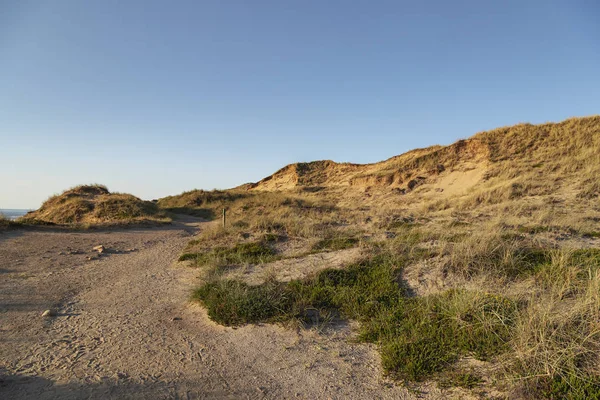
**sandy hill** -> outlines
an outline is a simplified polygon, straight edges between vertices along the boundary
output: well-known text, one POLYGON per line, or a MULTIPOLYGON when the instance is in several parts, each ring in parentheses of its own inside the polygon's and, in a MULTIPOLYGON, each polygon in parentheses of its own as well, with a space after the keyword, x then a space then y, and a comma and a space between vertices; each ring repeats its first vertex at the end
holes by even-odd
MULTIPOLYGON (((270 193, 303 197, 309 194, 318 199, 324 199, 344 208, 371 207, 395 209, 409 209, 418 214, 450 210, 463 211, 500 206, 506 202, 511 202, 511 207, 533 201, 541 203, 539 209, 561 208, 566 212, 574 207, 586 207, 582 199, 595 199, 600 193, 600 116, 567 119, 561 122, 535 125, 526 123, 482 132, 447 146, 436 146, 413 150, 378 163, 366 164, 337 163, 330 160, 291 164, 256 183, 250 183, 225 191, 209 191, 195 190, 158 200, 159 208, 175 211, 188 212, 192 209, 199 216, 218 214, 223 207, 230 207, 233 201, 243 202, 270 193)), ((490 209, 487 214, 498 212, 490 209)))
MULTIPOLYGON (((435 146, 414 150, 378 163, 362 165, 324 161, 291 164, 256 183, 245 185, 245 189, 267 191, 312 187, 327 188, 352 187, 359 189, 392 188, 399 192, 406 193, 428 183, 438 193, 455 194, 462 193, 495 177, 526 186, 536 186, 539 182, 538 176, 551 177, 561 175, 562 179, 577 180, 579 185, 572 188, 581 195, 594 195, 598 189, 595 177, 599 164, 600 144, 600 116, 573 118, 559 123, 549 123, 537 125, 521 124, 479 133, 468 139, 462 140, 448 146, 435 146)), ((556 182, 550 182, 550 186, 554 187, 556 182)))
POLYGON ((207 309, 208 317, 223 325, 287 321, 300 326, 326 326, 328 319, 338 315, 361 322, 357 338, 377 346, 386 375, 412 385, 430 379, 455 388, 442 398, 600 399, 600 204, 600 115, 537 125, 523 124, 486 131, 447 146, 437 146, 414 150, 378 163, 363 165, 320 161, 288 165, 261 181, 225 191, 191 191, 159 200, 159 207, 216 217, 226 208, 226 227, 216 223, 192 240, 179 260, 191 263, 203 272, 203 282, 193 296, 207 309))
MULTIPOLYGON (((218 219, 225 208, 226 224, 207 222, 184 248, 185 234, 161 232, 162 240, 146 240, 148 232, 135 232, 144 247, 137 258, 128 258, 125 263, 138 260, 143 274, 128 274, 136 268, 122 268, 122 263, 102 264, 108 280, 117 271, 123 287, 140 287, 134 294, 151 293, 147 300, 155 304, 156 294, 179 303, 190 294, 177 281, 168 265, 180 248, 179 262, 193 267, 198 285, 191 296, 207 310, 205 315, 220 325, 241 327, 224 331, 202 322, 196 308, 185 307, 186 335, 182 344, 187 350, 190 329, 199 329, 197 337, 211 338, 203 329, 218 333, 212 353, 226 355, 219 365, 245 387, 259 384, 252 369, 238 367, 240 358, 255 365, 256 355, 245 352, 258 347, 244 339, 265 333, 283 352, 263 365, 272 369, 267 385, 284 388, 283 375, 306 388, 309 375, 333 377, 328 371, 352 372, 349 380, 341 376, 339 397, 366 397, 345 383, 368 383, 369 391, 393 398, 407 397, 373 389, 383 373, 424 398, 600 399, 600 179, 600 116, 537 125, 523 124, 483 132, 450 145, 418 149, 375 164, 361 165, 321 161, 289 165, 257 183, 220 191, 194 190, 148 203, 129 195, 111 193, 102 185, 76 187, 52 198, 28 217, 57 223, 131 221, 161 217, 160 210, 218 219), (303 348, 285 332, 290 328, 311 330, 303 348), (359 356, 360 342, 371 343, 379 358, 359 356), (373 365, 367 379, 356 376, 355 365, 373 365), (221 351, 224 342, 245 350, 221 351)), ((152 318, 164 332, 165 327, 181 330, 172 313, 162 308, 152 318)), ((18 271, 18 287, 33 282, 18 271)), ((38 269, 40 257, 31 260, 32 271, 38 269)), ((110 293, 116 305, 128 303, 110 293)), ((149 325, 141 320, 131 326, 145 328, 149 325)), ((96 308, 106 315, 104 302, 96 308)))
POLYGON ((169 221, 154 203, 142 200, 130 194, 118 193, 112 193, 103 185, 82 185, 67 190, 61 194, 50 197, 38 210, 29 213, 20 220, 26 222, 60 224, 102 224, 119 222, 148 221, 169 221))

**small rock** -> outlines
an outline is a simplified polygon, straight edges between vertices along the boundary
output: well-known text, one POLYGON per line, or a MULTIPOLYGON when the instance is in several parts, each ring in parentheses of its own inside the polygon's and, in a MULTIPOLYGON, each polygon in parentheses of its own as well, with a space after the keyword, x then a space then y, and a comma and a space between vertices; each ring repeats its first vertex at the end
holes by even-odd
POLYGON ((56 312, 53 310, 47 309, 49 310, 45 310, 42 314, 42 317, 52 317, 56 316, 56 312))
POLYGON ((99 245, 94 247, 93 246, 93 251, 97 251, 100 254, 104 252, 106 250, 104 246, 103 245, 99 245))
POLYGON ((180 317, 174 317, 173 316, 172 321, 179 321, 183 319, 180 317))

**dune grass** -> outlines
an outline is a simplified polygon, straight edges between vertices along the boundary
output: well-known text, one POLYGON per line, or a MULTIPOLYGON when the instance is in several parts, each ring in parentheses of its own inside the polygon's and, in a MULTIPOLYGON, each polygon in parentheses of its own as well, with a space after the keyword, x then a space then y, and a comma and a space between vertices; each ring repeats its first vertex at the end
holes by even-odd
POLYGON ((152 202, 144 201, 130 194, 112 193, 103 185, 93 184, 76 186, 58 195, 53 196, 46 200, 38 210, 29 214, 21 220, 27 223, 46 223, 62 225, 84 225, 117 224, 148 221, 159 222, 170 222, 170 218, 152 202))
POLYGON ((212 218, 222 216, 222 210, 226 208, 229 224, 230 232, 234 234, 244 229, 265 232, 279 232, 293 236, 312 237, 319 225, 323 226, 330 222, 342 222, 333 220, 340 215, 336 206, 324 198, 297 193, 263 192, 252 192, 236 190, 228 191, 208 191, 197 190, 158 200, 158 206, 166 210, 185 210, 189 213, 201 213, 212 218))
POLYGON ((410 298, 400 280, 401 260, 387 253, 352 265, 343 270, 325 270, 310 278, 284 283, 271 281, 259 286, 251 286, 236 280, 217 280, 206 283, 195 292, 194 297, 206 306, 210 317, 221 324, 238 325, 247 323, 287 321, 297 319, 309 325, 316 315, 329 315, 333 313, 362 322, 360 340, 379 344, 384 368, 387 373, 401 379, 420 380, 447 369, 462 355, 472 354, 484 360, 508 349, 509 332, 516 310, 515 303, 502 297, 483 293, 454 290, 423 298, 410 298))
MULTIPOLYGON (((223 193, 195 193, 203 199, 177 205, 229 211, 230 227, 205 231, 198 239, 202 256, 194 256, 209 270, 220 260, 235 264, 262 262, 287 257, 286 249, 304 246, 297 256, 360 246, 364 259, 339 269, 326 269, 290 282, 267 281, 259 286, 228 278, 226 274, 206 274, 204 283, 193 296, 206 307, 212 319, 227 326, 258 322, 299 323, 308 327, 337 317, 360 321, 359 340, 376 344, 387 375, 406 382, 437 380, 440 384, 470 388, 494 385, 505 392, 507 398, 600 399, 600 252, 597 240, 600 230, 599 184, 600 166, 600 117, 574 118, 557 124, 523 124, 482 133, 448 147, 423 148, 366 168, 365 174, 356 165, 337 172, 335 163, 327 163, 327 171, 309 171, 319 182, 319 190, 288 190, 284 192, 233 191, 228 199, 223 193), (463 194, 449 195, 426 187, 445 171, 460 171, 465 161, 485 170, 482 180, 463 194), (263 259, 240 256, 239 242, 261 243, 276 252, 263 259), (390 190, 384 185, 401 185, 423 174, 424 179, 411 190, 390 190), (360 190, 328 185, 329 176, 345 179, 360 190), (473 358, 483 361, 481 371, 463 368, 463 361, 473 358), (402 279, 411 270, 417 287, 415 291, 402 279), (438 278, 443 284, 426 286, 438 278), (356 173, 353 180, 345 173, 356 173)), ((269 185, 284 175, 264 181, 269 185)))
MULTIPOLYGON (((494 379, 508 384, 524 396, 534 397, 582 399, 600 395, 597 385, 600 374, 595 368, 600 354, 600 250, 590 249, 570 250, 544 246, 523 238, 521 232, 489 227, 485 235, 441 234, 418 225, 405 229, 391 241, 370 244, 370 256, 341 270, 327 269, 306 278, 285 283, 269 280, 262 285, 254 286, 213 273, 193 296, 206 307, 211 318, 224 325, 239 325, 248 323, 300 321, 305 326, 336 316, 360 321, 359 340, 378 344, 385 373, 402 381, 413 382, 435 378, 442 383, 475 387, 481 383, 480 375, 456 369, 457 362, 466 356, 502 365, 494 379), (402 279, 403 269, 412 264, 433 257, 445 257, 447 270, 466 282, 484 277, 483 285, 476 289, 453 288, 423 296, 414 297, 402 279), (433 240, 438 244, 433 248, 419 248, 420 244, 433 240), (521 282, 530 282, 524 291, 510 288, 522 287, 521 282)), ((234 247, 224 252, 217 250, 199 260, 224 259, 231 262, 261 262, 252 255, 262 251, 250 244, 249 258, 237 256, 246 252, 246 246, 234 247)))
POLYGON ((328 238, 320 240, 312 246, 312 252, 330 251, 334 251, 346 249, 354 247, 359 243, 359 239, 355 237, 349 236, 335 236, 337 237, 328 238))
POLYGON ((203 302, 212 318, 221 323, 232 325, 241 323, 286 320, 297 318, 302 320, 308 317, 307 310, 319 310, 325 312, 331 309, 336 309, 348 316, 360 317, 379 307, 379 300, 387 303, 399 301, 401 291, 396 281, 398 269, 389 262, 366 261, 355 264, 344 270, 325 270, 310 279, 293 281, 285 283, 271 281, 259 286, 249 286, 242 282, 229 280, 219 280, 206 283, 196 291, 194 297, 203 302), (243 304, 250 305, 254 300, 262 304, 274 300, 269 313, 253 313, 254 307, 247 308, 232 305, 240 305, 243 298, 251 301, 243 304), (231 315, 232 310, 241 315, 237 317, 231 315), (376 264, 377 268, 370 268, 376 264))
POLYGON ((483 384, 481 372, 458 369, 459 361, 470 356, 494 366, 484 380, 496 382, 515 397, 584 399, 598 396, 600 337, 597 270, 598 256, 595 249, 570 249, 547 239, 557 235, 594 239, 594 235, 585 233, 599 231, 597 214, 592 209, 573 217, 548 208, 553 202, 521 203, 520 197, 481 207, 509 217, 500 219, 474 219, 470 210, 451 200, 448 211, 432 211, 417 218, 387 207, 370 211, 367 219, 361 210, 336 203, 332 193, 322 192, 305 194, 262 193, 232 200, 227 206, 231 216, 230 227, 204 231, 195 243, 209 249, 183 256, 214 272, 226 264, 266 263, 289 256, 273 250, 280 242, 304 240, 311 244, 298 257, 315 252, 345 249, 359 245, 371 250, 370 256, 341 270, 324 270, 306 278, 285 283, 269 280, 256 287, 215 272, 207 274, 205 283, 195 292, 194 298, 206 307, 211 318, 224 325, 270 322, 309 326, 325 323, 332 318, 348 318, 360 321, 359 339, 377 344, 386 374, 407 383, 433 379, 443 384, 475 388, 483 384), (403 270, 430 258, 443 260, 444 274, 458 283, 446 290, 415 297, 402 280, 403 270), (253 235, 255 241, 238 243, 241 234, 253 235))
POLYGON ((215 265, 242 264, 246 263, 251 264, 272 262, 278 258, 276 252, 270 247, 263 242, 241 243, 231 248, 223 247, 216 247, 207 252, 195 253, 186 253, 180 256, 179 261, 193 260, 196 266, 200 266, 210 264, 215 265))
POLYGON ((475 291, 450 290, 440 294, 408 299, 404 308, 388 315, 376 326, 375 337, 381 346, 382 362, 385 370, 397 377, 414 381, 432 377, 436 373, 449 369, 460 357, 469 355, 481 360, 487 360, 509 349, 510 330, 516 314, 516 303, 504 297, 475 291))

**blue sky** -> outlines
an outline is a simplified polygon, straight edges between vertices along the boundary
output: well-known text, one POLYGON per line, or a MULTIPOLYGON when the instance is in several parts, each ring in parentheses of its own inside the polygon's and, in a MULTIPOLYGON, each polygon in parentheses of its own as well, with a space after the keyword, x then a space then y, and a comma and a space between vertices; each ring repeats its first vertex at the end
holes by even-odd
POLYGON ((260 179, 288 163, 324 159, 364 163, 382 160, 417 147, 450 143, 483 130, 523 122, 541 123, 600 112, 600 4, 596 1, 361 1, 274 0, 268 1, 160 1, 0 0, 0 208, 35 208, 50 195, 77 184, 96 182, 149 199, 197 188, 225 188, 260 179))

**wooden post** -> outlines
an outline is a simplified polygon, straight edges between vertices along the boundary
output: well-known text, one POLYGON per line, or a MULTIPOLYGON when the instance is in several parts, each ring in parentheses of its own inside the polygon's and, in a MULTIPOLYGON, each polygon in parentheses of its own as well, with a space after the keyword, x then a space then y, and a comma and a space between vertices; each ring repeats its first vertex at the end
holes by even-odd
POLYGON ((222 220, 223 228, 227 227, 226 226, 226 209, 224 208, 222 212, 222 220))

